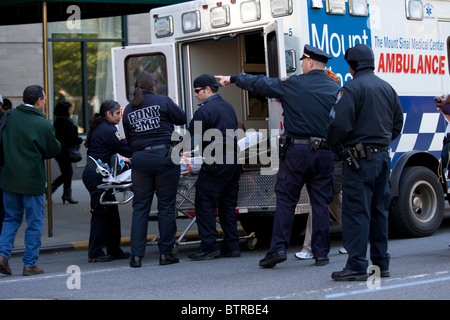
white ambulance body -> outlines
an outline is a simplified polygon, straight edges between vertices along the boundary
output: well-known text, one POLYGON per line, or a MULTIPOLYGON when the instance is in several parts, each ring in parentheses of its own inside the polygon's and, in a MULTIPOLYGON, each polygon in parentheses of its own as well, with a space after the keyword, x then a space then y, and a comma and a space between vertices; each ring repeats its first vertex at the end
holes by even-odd
MULTIPOLYGON (((334 58, 327 64, 339 78, 342 85, 352 79, 344 58, 345 50, 359 43, 370 45, 375 53, 376 74, 390 83, 399 94, 404 112, 404 126, 401 136, 391 144, 392 165, 391 188, 394 199, 390 223, 398 232, 411 236, 424 236, 433 234, 441 223, 447 194, 447 183, 440 181, 439 159, 447 122, 437 110, 432 98, 450 91, 449 63, 450 47, 450 1, 390 0, 225 0, 221 1, 201 0, 172 5, 150 10, 151 38, 148 45, 113 48, 115 98, 124 107, 132 98, 136 75, 143 70, 158 73, 160 93, 168 95, 186 111, 189 122, 198 105, 193 92, 193 80, 202 73, 232 75, 242 72, 267 75, 273 77, 284 77, 301 73, 301 57, 304 45, 308 43, 329 53, 334 58)), ((256 231, 257 236, 270 231, 275 204, 274 187, 277 175, 261 174, 261 168, 250 164, 242 174, 238 207, 238 216, 246 231, 256 231)), ((246 128, 267 133, 267 138, 283 132, 283 116, 280 102, 256 96, 231 85, 219 90, 220 95, 234 106, 238 119, 246 128)), ((308 195, 304 187, 296 213, 309 213, 308 195)))

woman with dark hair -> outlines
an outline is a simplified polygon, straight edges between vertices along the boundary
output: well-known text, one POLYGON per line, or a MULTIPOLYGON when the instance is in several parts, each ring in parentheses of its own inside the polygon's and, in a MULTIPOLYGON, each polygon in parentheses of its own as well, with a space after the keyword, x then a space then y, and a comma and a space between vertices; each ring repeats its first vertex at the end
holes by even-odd
POLYGON ((63 191, 62 200, 64 204, 67 200, 71 204, 79 203, 72 199, 72 183, 73 169, 69 154, 70 148, 79 145, 83 142, 83 139, 78 136, 77 128, 71 119, 72 109, 72 105, 68 102, 60 102, 55 106, 54 113, 54 123, 56 138, 61 142, 61 154, 55 157, 55 158, 59 166, 61 173, 52 183, 52 194, 59 186, 63 185, 63 191))
MULTIPOLYGON (((119 211, 117 205, 104 205, 100 204, 100 197, 103 191, 96 187, 102 183, 103 177, 93 169, 88 166, 86 166, 83 172, 82 179, 85 186, 90 193, 91 201, 91 223, 88 252, 89 262, 105 262, 114 259, 126 259, 130 257, 130 253, 124 252, 120 247, 121 231, 119 211), (106 247, 107 254, 103 251, 103 247, 106 247)), ((112 100, 106 100, 102 104, 98 113, 93 116, 85 143, 87 150, 87 154, 96 160, 100 160, 104 163, 110 163, 111 157, 117 153, 125 157, 131 157, 132 152, 125 140, 122 138, 116 126, 120 122, 121 116, 120 104, 112 100)), ((105 201, 114 201, 116 197, 112 193, 105 196, 105 201)))
POLYGON ((180 173, 180 163, 173 163, 170 155, 171 137, 174 130, 174 125, 182 125, 186 123, 186 116, 184 111, 167 96, 156 94, 157 79, 155 75, 144 71, 139 74, 136 81, 133 101, 125 107, 123 118, 123 124, 127 141, 133 150, 133 155, 131 163, 132 169, 132 180, 134 196, 133 201, 133 212, 131 232, 131 267, 141 267, 141 260, 145 253, 148 224, 148 218, 155 191, 158 199, 158 222, 160 237, 158 244, 160 255, 160 266, 179 262, 173 251, 175 242, 176 226, 176 215, 175 211, 176 195, 180 173))

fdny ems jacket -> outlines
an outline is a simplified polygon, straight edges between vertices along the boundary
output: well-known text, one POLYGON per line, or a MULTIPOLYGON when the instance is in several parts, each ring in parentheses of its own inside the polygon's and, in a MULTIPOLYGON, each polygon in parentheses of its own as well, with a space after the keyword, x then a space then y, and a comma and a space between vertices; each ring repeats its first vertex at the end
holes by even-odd
POLYGON ((186 116, 184 111, 167 96, 152 93, 148 91, 144 90, 144 97, 141 109, 133 110, 131 103, 125 107, 123 118, 123 125, 126 138, 128 143, 134 152, 144 149, 145 147, 171 143, 171 136, 174 129, 174 125, 182 125, 186 123, 186 116))

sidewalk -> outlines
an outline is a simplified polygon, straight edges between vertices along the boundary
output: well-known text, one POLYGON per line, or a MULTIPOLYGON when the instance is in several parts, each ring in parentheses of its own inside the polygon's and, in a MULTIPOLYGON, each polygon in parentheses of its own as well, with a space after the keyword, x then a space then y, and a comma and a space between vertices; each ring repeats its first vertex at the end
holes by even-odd
MULTIPOLYGON (((45 200, 44 217, 44 224, 41 248, 41 253, 55 251, 82 250, 87 250, 90 228, 90 196, 81 180, 73 180, 72 186, 73 192, 73 199, 79 202, 76 204, 62 203, 62 185, 52 196, 52 213, 53 235, 49 237, 49 226, 47 202, 45 200)), ((132 200, 128 203, 123 205, 119 205, 119 209, 121 221, 122 239, 122 246, 128 246, 130 242, 130 237, 132 213, 132 200)), ((19 228, 12 253, 13 255, 22 254, 25 248, 24 243, 24 232, 26 228, 25 218, 20 228, 19 228)), ((148 230, 148 238, 151 239, 158 233, 158 225, 157 221, 149 221, 148 230)), ((183 220, 177 219, 178 230, 183 230, 189 219, 183 220)), ((156 199, 152 205, 155 209, 156 199)), ((191 229, 196 230, 196 225, 191 229)))

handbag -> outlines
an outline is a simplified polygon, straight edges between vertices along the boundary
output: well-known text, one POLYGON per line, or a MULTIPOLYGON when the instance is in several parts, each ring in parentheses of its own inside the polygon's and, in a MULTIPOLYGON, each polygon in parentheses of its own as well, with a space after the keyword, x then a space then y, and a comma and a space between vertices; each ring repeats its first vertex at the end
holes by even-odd
POLYGON ((76 163, 82 160, 82 156, 80 152, 80 147, 78 146, 73 146, 73 147, 69 149, 69 156, 72 163, 76 163))

